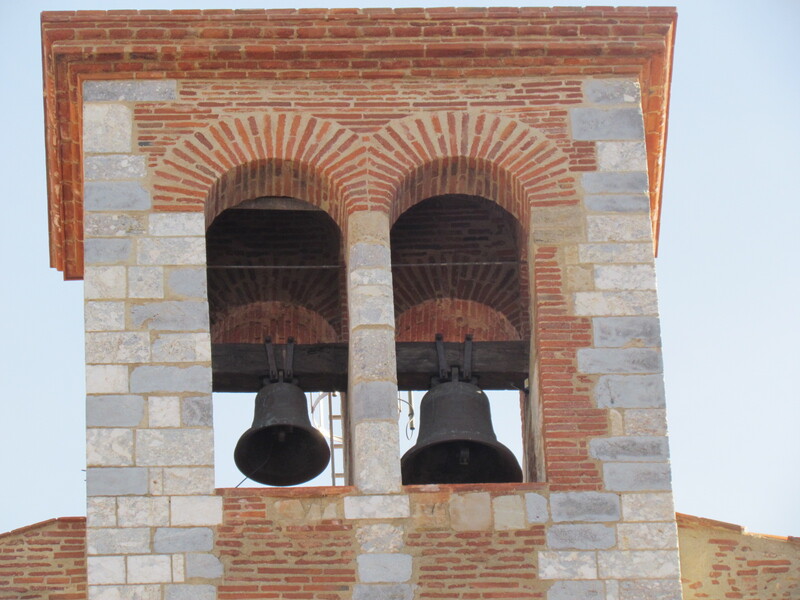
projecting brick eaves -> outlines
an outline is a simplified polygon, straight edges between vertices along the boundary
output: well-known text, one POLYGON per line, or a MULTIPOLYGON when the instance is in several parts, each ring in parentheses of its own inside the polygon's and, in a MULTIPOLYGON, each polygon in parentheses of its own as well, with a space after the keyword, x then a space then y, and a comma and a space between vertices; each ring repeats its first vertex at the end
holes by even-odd
POLYGON ((83 270, 81 122, 81 85, 86 80, 135 79, 393 79, 594 76, 637 77, 640 83, 647 145, 651 211, 654 233, 658 230, 669 93, 676 14, 673 8, 587 8, 464 8, 216 10, 140 10, 52 12, 42 13, 42 30, 51 263, 69 279, 80 278, 83 270))

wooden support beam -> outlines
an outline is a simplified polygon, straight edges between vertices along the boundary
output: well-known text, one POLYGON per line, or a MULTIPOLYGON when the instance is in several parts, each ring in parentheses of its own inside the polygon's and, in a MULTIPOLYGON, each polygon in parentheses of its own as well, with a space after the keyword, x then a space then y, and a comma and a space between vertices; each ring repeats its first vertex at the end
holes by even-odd
MULTIPOLYGON (((472 359, 472 371, 482 389, 522 389, 529 370, 529 344, 526 340, 500 342, 473 342, 472 359)), ((261 380, 269 372, 266 354, 263 344, 212 344, 213 390, 220 392, 257 392, 261 386, 261 380)), ((305 391, 347 391, 348 348, 346 343, 294 345, 293 375, 305 391)), ((428 342, 402 342, 396 344, 398 388, 402 390, 429 390, 431 378, 438 373, 438 363, 434 341, 428 342)), ((463 343, 444 343, 447 366, 463 366, 463 343)), ((274 345, 278 369, 284 369, 284 345, 274 345)))

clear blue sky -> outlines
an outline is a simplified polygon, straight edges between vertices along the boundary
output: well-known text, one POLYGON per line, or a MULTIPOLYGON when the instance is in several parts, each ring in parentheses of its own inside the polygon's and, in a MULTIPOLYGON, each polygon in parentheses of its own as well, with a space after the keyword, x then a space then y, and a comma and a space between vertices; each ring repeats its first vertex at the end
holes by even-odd
MULTIPOLYGON (((616 4, 676 5, 679 13, 666 166, 658 273, 673 474, 677 511, 740 524, 755 532, 800 536, 800 369, 798 355, 800 276, 800 195, 798 191, 800 120, 800 3, 796 0, 694 0, 674 2, 620 2, 616 4)), ((39 22, 39 11, 84 9, 265 7, 264 1, 150 0, 0 0, 3 139, 0 145, 3 213, 0 252, 5 280, 0 293, 3 340, 0 364, 3 392, 0 420, 0 532, 53 517, 84 514, 84 383, 82 313, 82 282, 64 282, 60 273, 48 267, 48 254, 39 22)), ((459 2, 376 2, 375 6, 488 5, 464 0, 459 2)), ((270 6, 354 6, 356 2, 295 2, 270 6)), ((543 5, 574 5, 580 2, 550 2, 543 5)), ((241 425, 228 435, 239 437, 241 425)))

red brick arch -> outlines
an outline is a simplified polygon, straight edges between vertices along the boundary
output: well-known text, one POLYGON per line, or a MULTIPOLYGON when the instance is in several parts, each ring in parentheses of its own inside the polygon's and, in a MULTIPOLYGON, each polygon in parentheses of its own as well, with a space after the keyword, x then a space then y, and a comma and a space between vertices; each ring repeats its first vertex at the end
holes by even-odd
POLYGON ((265 195, 290 196, 304 200, 327 211, 341 227, 344 202, 349 183, 365 176, 364 147, 359 143, 359 136, 333 122, 299 113, 267 113, 222 119, 181 139, 166 153, 155 170, 154 195, 157 205, 173 210, 178 206, 194 207, 204 204, 208 225, 222 211, 246 200, 265 195))
POLYGON ((429 112, 415 115, 392 122, 374 135, 370 148, 371 203, 380 200, 390 210, 394 221, 403 212, 421 200, 432 196, 451 193, 479 195, 495 201, 513 215, 527 230, 530 207, 538 202, 553 203, 572 203, 578 200, 575 190, 575 178, 569 171, 569 158, 541 132, 519 121, 499 115, 482 113, 429 112))

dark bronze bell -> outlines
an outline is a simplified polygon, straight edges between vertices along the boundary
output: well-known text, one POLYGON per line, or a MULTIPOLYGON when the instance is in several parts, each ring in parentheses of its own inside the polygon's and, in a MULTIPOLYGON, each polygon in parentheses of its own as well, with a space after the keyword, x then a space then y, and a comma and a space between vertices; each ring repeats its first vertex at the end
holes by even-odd
POLYGON ((426 393, 420 404, 420 423, 417 443, 405 453, 401 460, 402 484, 448 484, 522 482, 522 473, 517 459, 509 449, 498 441, 492 427, 489 400, 485 393, 471 382, 453 380, 440 383, 426 393))
POLYGON ((275 486, 290 486, 305 482, 319 475, 326 467, 330 459, 330 450, 324 436, 312 426, 308 414, 305 393, 294 383, 279 381, 266 384, 258 393, 255 400, 255 412, 252 427, 241 436, 234 451, 234 460, 240 471, 249 478, 263 484, 275 486))

